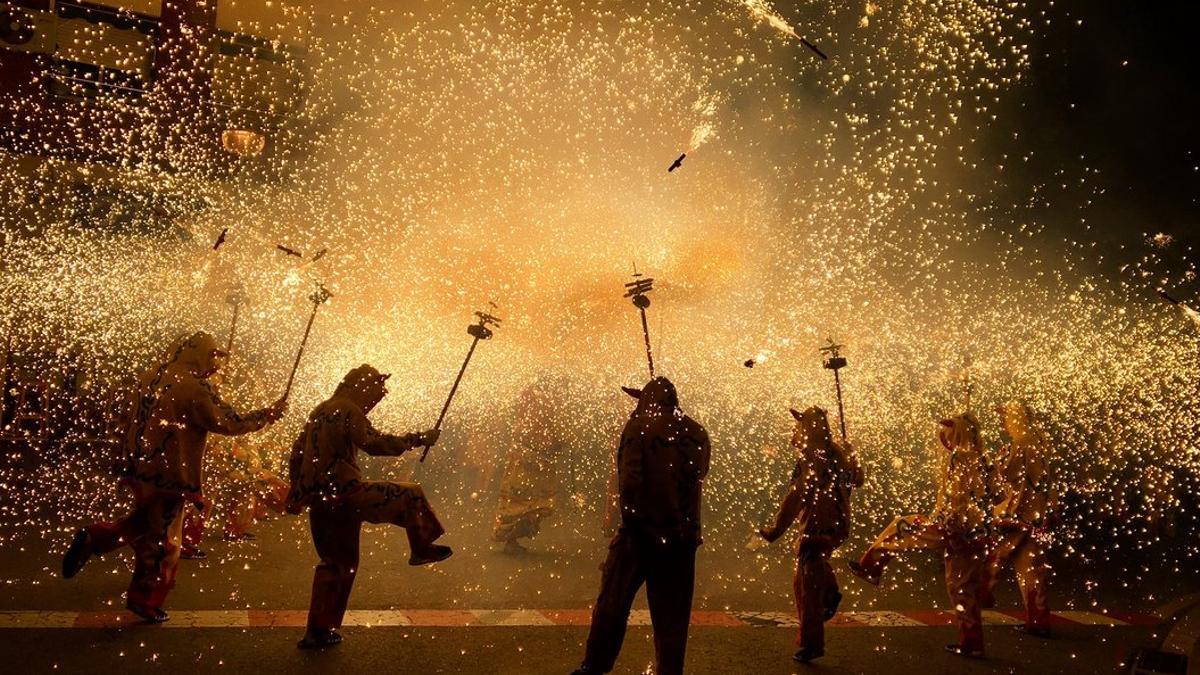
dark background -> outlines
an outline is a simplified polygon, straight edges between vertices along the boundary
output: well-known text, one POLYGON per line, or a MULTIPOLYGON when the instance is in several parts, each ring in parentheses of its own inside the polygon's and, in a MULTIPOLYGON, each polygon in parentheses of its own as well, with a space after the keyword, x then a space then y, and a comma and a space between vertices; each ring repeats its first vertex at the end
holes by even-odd
MULTIPOLYGON (((1159 232, 1170 234, 1184 247, 1195 242, 1200 189, 1200 137, 1198 81, 1197 28, 1200 23, 1200 2, 1177 1, 1068 0, 1032 3, 1029 14, 1036 27, 1028 79, 1009 99, 1016 108, 1004 116, 1020 133, 1020 146, 1037 150, 1027 166, 1029 179, 1053 184, 1082 177, 1089 167, 1100 171, 1088 180, 1106 190, 1090 205, 1071 203, 1089 198, 1085 191, 1063 192, 1056 209, 1081 208, 1094 226, 1123 240, 1159 232)), ((998 127, 991 141, 999 147, 1012 142, 1007 128, 998 127)), ((1071 223, 1064 221, 1065 234, 1070 235, 1071 223)))

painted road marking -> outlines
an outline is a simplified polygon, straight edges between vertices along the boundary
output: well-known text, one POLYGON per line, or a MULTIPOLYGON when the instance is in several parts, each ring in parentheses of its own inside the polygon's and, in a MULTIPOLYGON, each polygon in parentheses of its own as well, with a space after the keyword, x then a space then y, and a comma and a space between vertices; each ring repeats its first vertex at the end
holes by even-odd
MULTIPOLYGON (((343 623, 347 626, 400 626, 453 627, 482 626, 515 627, 563 626, 587 626, 590 622, 590 609, 493 609, 463 610, 419 609, 415 610, 348 610, 343 623)), ((174 610, 164 628, 234 628, 301 627, 306 623, 307 610, 250 610, 174 610)), ((117 628, 140 625, 136 617, 125 611, 72 612, 27 610, 23 611, 0 611, 0 629, 117 628)), ((922 627, 955 625, 954 612, 947 610, 874 611, 851 611, 840 613, 829 622, 831 628, 854 627, 922 627)), ((782 612, 717 611, 698 610, 692 614, 692 625, 728 627, 796 627, 796 615, 782 612)), ((1149 614, 1119 613, 1119 618, 1109 613, 1064 610, 1053 615, 1055 623, 1110 627, 1158 624, 1159 618, 1149 614)), ((984 624, 1009 625, 1021 622, 1021 610, 984 611, 984 624)), ((632 610, 629 625, 650 626, 648 610, 632 610)))

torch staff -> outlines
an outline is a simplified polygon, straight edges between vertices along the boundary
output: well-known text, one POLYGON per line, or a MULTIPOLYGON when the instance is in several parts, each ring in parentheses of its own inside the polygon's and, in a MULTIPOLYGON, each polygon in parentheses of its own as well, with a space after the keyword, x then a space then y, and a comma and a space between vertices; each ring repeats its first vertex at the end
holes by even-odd
MULTIPOLYGON (((434 430, 440 430, 441 426, 467 367, 480 340, 490 339, 493 335, 489 325, 498 327, 503 320, 485 312, 478 311, 474 313, 478 319, 478 323, 468 326, 467 331, 473 338, 471 345, 457 375, 447 398, 439 414, 434 430)), ((420 457, 420 463, 424 462, 431 447, 425 446, 420 457)))
POLYGON ((240 307, 246 300, 245 290, 240 283, 232 286, 226 298, 226 302, 232 306, 232 316, 230 328, 225 348, 226 354, 231 354, 238 323, 240 307))
POLYGON ((971 407, 971 397, 972 393, 971 370, 972 362, 970 354, 964 354, 964 378, 965 400, 965 411, 970 413, 971 407))
POLYGON ((833 370, 840 428, 843 443, 847 440, 847 434, 842 391, 839 372, 848 363, 845 357, 840 355, 840 350, 843 346, 836 343, 830 338, 826 347, 820 348, 820 352, 825 355, 823 363, 824 369, 833 370))
POLYGON ((631 298, 632 304, 639 309, 650 376, 652 380, 655 375, 651 344, 648 327, 646 312, 651 303, 646 294, 653 290, 653 278, 642 278, 641 274, 636 271, 636 267, 633 275, 634 281, 624 284, 626 291, 624 297, 631 298))
POLYGON ((313 303, 313 308, 307 323, 305 331, 294 361, 293 367, 288 379, 283 398, 287 398, 290 392, 303 353, 313 325, 318 308, 333 296, 323 285, 318 285, 318 290, 309 296, 309 300, 313 303))

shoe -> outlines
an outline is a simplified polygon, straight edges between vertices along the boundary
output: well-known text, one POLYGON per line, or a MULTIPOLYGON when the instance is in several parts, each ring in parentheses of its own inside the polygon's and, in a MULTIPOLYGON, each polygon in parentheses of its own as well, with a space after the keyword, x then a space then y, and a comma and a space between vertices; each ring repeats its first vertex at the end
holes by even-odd
POLYGON ((859 562, 851 560, 848 565, 854 575, 875 586, 878 586, 881 582, 881 575, 871 575, 859 562))
POLYGON ((319 630, 315 631, 308 631, 302 639, 297 643, 297 647, 301 649, 310 650, 322 649, 340 644, 343 640, 342 636, 334 630, 319 630))
POLYGON ((68 579, 73 578, 85 566, 92 554, 92 548, 90 536, 85 529, 80 529, 75 534, 71 544, 63 558, 62 570, 63 578, 68 579))
POLYGON ((1051 632, 1049 628, 1045 627, 1029 627, 1025 622, 1012 627, 1018 631, 1028 635, 1040 638, 1047 639, 1051 637, 1051 632))
POLYGON ((442 561, 450 557, 453 552, 451 548, 447 546, 433 544, 420 554, 414 553, 410 556, 409 565, 416 566, 430 564, 442 561))
POLYGON ((159 624, 164 623, 169 620, 169 616, 163 609, 156 607, 149 607, 138 603, 128 602, 127 609, 144 620, 142 621, 152 624, 159 624))
POLYGON ((982 648, 976 649, 970 649, 958 644, 950 644, 945 646, 945 651, 968 658, 982 659, 984 656, 984 652, 982 648))
POLYGON ((180 556, 181 559, 186 560, 204 560, 208 557, 206 552, 197 548, 191 547, 183 547, 180 556))
POLYGON ((519 543, 520 542, 514 539, 506 542, 502 552, 511 555, 520 555, 528 552, 527 548, 519 543))
POLYGON ((823 617, 823 621, 828 621, 836 615, 841 602, 844 596, 838 591, 835 591, 831 598, 828 606, 824 608, 823 617))
POLYGON ((824 652, 823 649, 811 649, 806 647, 802 647, 792 656, 793 660, 799 663, 807 663, 811 661, 824 656, 824 652))

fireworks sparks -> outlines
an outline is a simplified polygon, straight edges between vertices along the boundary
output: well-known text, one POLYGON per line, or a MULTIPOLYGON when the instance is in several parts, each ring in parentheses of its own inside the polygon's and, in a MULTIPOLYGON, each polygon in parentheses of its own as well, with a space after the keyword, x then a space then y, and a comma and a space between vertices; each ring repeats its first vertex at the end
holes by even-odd
MULTIPOLYGON (((645 380, 641 337, 614 295, 633 250, 658 280, 654 310, 671 325, 669 353, 655 353, 655 368, 675 380, 688 410, 713 433, 712 529, 744 530, 747 494, 762 494, 788 474, 790 457, 762 450, 788 436, 788 406, 836 405, 815 350, 831 333, 854 352, 845 377, 847 416, 871 478, 861 495, 864 522, 927 506, 932 494, 931 424, 963 407, 962 353, 972 352, 972 407, 983 412, 1014 396, 1028 401, 1053 437, 1075 512, 1066 540, 1139 507, 1160 517, 1198 469, 1197 332, 1146 298, 1147 278, 1187 283, 1190 265, 1166 258, 1170 235, 1149 236, 1150 253, 1121 276, 1088 272, 1080 262, 1090 242, 1047 242, 1039 225, 1010 222, 982 205, 996 201, 1025 219, 1045 197, 1041 187, 1015 199, 1003 189, 981 139, 1028 68, 1029 21, 1022 2, 809 3, 795 22, 812 35, 835 39, 836 62, 822 64, 789 43, 746 30, 746 14, 802 42, 798 31, 763 0, 743 0, 710 10, 655 3, 602 11, 585 2, 432 3, 407 12, 358 9, 353 21, 327 17, 308 47, 313 89, 292 120, 253 161, 267 181, 215 178, 203 159, 179 150, 156 165, 119 138, 104 138, 119 159, 111 166, 4 156, 0 169, 3 317, 14 360, 5 366, 12 382, 66 381, 99 418, 67 433, 84 440, 102 435, 105 411, 130 373, 139 372, 174 336, 200 327, 222 335, 229 321, 228 288, 238 280, 250 301, 239 321, 235 357, 241 377, 222 384, 230 399, 260 402, 282 391, 315 284, 328 282, 338 301, 321 309, 325 329, 314 331, 286 420, 262 436, 269 460, 278 467, 303 417, 351 367, 367 361, 395 374, 392 396, 378 410, 380 427, 412 429, 433 417, 459 366, 462 311, 494 297, 505 307, 505 337, 481 353, 442 442, 452 445, 503 417, 519 390, 546 372, 569 378, 561 403, 579 412, 568 430, 585 502, 600 502, 610 465, 614 423, 625 413, 616 386, 645 380), (656 179, 683 139, 717 161, 666 186, 656 179), (1127 488, 1141 483, 1151 467, 1167 475, 1154 499, 1135 506, 1127 488)), ((49 526, 42 510, 65 494, 53 519, 80 521, 111 508, 112 482, 97 473, 107 450, 95 449, 37 476, 11 477, 24 491, 0 507, 3 522, 49 526)), ((6 100, 14 115, 37 115, 23 100, 6 100)), ((147 112, 116 98, 110 105, 141 117, 147 112)), ((993 442, 999 423, 982 415, 993 442)))
POLYGON ((812 43, 802 36, 785 20, 770 7, 766 0, 741 0, 741 4, 745 6, 755 18, 766 23, 777 30, 796 39, 822 59, 828 59, 827 55, 812 43))

